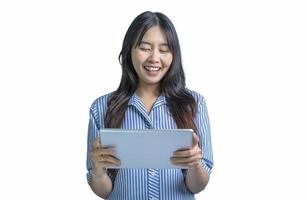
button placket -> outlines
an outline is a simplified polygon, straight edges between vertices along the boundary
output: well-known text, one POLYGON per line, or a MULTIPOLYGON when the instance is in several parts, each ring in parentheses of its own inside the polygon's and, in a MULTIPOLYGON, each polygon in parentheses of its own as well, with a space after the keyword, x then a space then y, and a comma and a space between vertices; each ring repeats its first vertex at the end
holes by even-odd
MULTIPOLYGON (((159 169, 148 169, 148 194, 149 200, 159 200, 160 198, 160 184, 159 169)), ((147 116, 145 120, 145 125, 146 129, 154 129, 152 121, 153 117, 153 108, 150 113, 147 116)))
POLYGON ((154 177, 155 175, 156 177, 156 172, 154 171, 149 171, 150 175, 154 177))
POLYGON ((159 169, 148 169, 148 194, 149 199, 159 200, 160 196, 160 184, 159 169))

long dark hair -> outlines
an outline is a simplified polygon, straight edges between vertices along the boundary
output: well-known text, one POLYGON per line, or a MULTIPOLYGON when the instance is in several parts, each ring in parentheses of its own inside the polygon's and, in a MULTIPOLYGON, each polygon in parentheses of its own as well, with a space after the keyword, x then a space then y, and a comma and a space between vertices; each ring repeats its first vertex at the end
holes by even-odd
POLYGON ((193 129, 197 134, 198 131, 194 122, 194 118, 196 113, 196 101, 186 88, 185 83, 185 77, 182 65, 181 56, 181 52, 178 37, 174 26, 168 17, 161 13, 157 12, 151 12, 147 11, 137 16, 131 24, 127 31, 123 41, 122 49, 119 55, 119 61, 122 67, 122 75, 120 84, 117 90, 112 93, 108 101, 108 107, 105 118, 105 127, 110 128, 120 128, 126 111, 129 100, 136 90, 138 85, 139 79, 134 69, 131 58, 131 50, 139 45, 144 35, 148 29, 154 26, 160 26, 165 33, 169 47, 173 55, 172 63, 168 71, 160 82, 160 93, 164 93, 167 103, 167 105, 175 121, 178 128, 186 128, 193 129))

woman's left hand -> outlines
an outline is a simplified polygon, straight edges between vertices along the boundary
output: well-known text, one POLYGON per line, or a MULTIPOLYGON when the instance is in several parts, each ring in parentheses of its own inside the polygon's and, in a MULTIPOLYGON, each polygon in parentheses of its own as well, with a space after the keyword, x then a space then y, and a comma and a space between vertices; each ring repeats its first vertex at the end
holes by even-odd
POLYGON ((171 158, 171 162, 175 165, 191 168, 197 168, 201 166, 201 161, 200 161, 202 156, 201 154, 201 150, 198 145, 199 139, 197 135, 193 131, 193 142, 192 147, 179 149, 178 150, 174 152, 173 156, 171 158))

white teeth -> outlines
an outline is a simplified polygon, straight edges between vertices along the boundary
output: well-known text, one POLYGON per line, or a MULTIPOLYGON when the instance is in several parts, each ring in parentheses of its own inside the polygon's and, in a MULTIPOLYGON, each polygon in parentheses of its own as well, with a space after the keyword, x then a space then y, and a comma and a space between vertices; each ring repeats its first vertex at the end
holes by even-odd
POLYGON ((157 71, 161 69, 160 67, 152 66, 145 66, 145 69, 149 71, 157 71))

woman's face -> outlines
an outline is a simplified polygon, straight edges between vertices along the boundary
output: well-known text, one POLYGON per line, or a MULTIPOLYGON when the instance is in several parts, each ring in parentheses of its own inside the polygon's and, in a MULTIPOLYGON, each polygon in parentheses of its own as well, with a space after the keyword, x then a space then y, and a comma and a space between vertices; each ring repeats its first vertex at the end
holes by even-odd
POLYGON ((133 66, 139 78, 139 84, 144 86, 148 86, 159 85, 160 80, 162 79, 169 69, 172 62, 173 57, 172 53, 169 48, 167 40, 165 34, 162 29, 158 26, 153 26, 145 33, 141 41, 140 45, 135 48, 135 44, 132 49, 131 54, 133 66))

